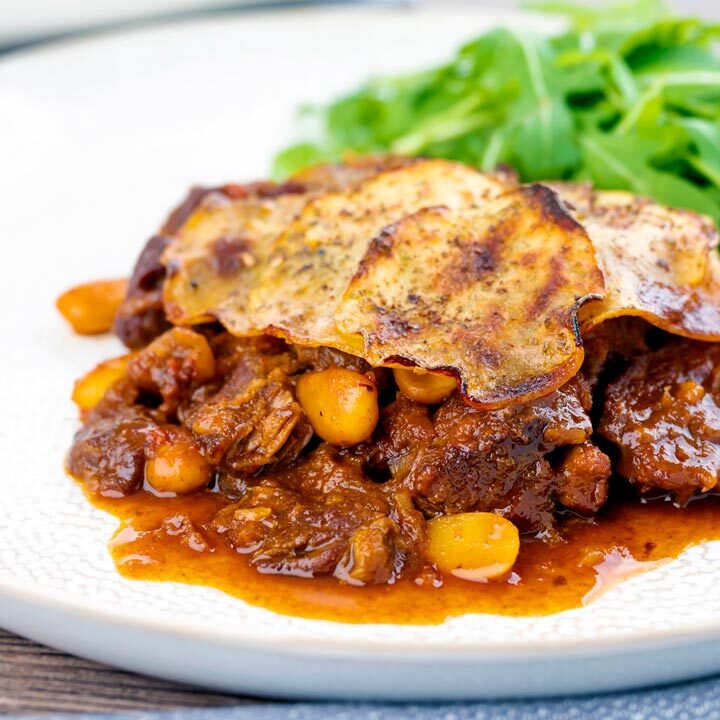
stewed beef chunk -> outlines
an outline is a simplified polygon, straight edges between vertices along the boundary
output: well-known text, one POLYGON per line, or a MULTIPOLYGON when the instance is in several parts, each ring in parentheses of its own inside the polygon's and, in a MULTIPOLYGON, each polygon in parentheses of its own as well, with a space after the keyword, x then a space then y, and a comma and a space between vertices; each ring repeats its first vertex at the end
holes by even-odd
POLYGON ((171 237, 164 235, 156 235, 149 240, 139 258, 133 271, 125 300, 118 310, 114 324, 114 332, 127 347, 134 349, 142 347, 171 327, 163 311, 162 287, 165 277, 165 269, 160 260, 163 251, 169 242, 171 237))
POLYGON ((401 572, 406 556, 421 549, 424 541, 425 526, 423 516, 413 508, 407 493, 389 493, 365 477, 356 458, 326 444, 320 446, 297 464, 287 469, 280 478, 265 473, 256 485, 249 488, 243 498, 220 511, 213 525, 238 551, 249 554, 252 563, 262 572, 308 576, 331 574, 353 584, 371 584, 387 582, 401 572))
POLYGON ((383 423, 388 437, 380 441, 379 449, 392 475, 392 482, 408 487, 416 504, 428 515, 474 511, 497 511, 505 514, 522 529, 528 531, 543 531, 553 528, 556 496, 574 509, 585 510, 593 493, 598 502, 605 497, 609 461, 601 473, 595 457, 593 473, 582 470, 585 484, 596 483, 596 489, 587 488, 583 494, 563 493, 562 485, 581 482, 574 476, 570 478, 571 464, 556 469, 552 453, 559 448, 587 444, 593 429, 587 413, 591 404, 590 389, 585 380, 578 376, 550 396, 530 403, 494 411, 483 411, 467 406, 457 393, 442 404, 432 417, 428 409, 399 395, 395 403, 386 410, 383 423))
POLYGON ((643 492, 659 489, 672 492, 679 502, 685 501, 695 493, 708 491, 717 487, 720 470, 720 345, 686 340, 672 340, 659 350, 645 353, 636 359, 620 377, 608 386, 599 432, 618 446, 621 455, 615 469, 643 492))
POLYGON ((626 366, 633 358, 649 350, 648 339, 656 330, 643 319, 632 317, 619 317, 602 323, 584 336, 585 358, 581 372, 593 389, 597 386, 602 377, 606 376, 608 371, 614 372, 626 366))
POLYGON ((189 329, 176 326, 155 339, 129 362, 127 372, 127 380, 137 388, 139 393, 143 392, 157 397, 160 410, 169 415, 173 415, 189 392, 214 378, 216 368, 212 350, 206 338, 201 334, 189 329))
POLYGON ((202 388, 198 396, 192 398, 182 413, 184 421, 207 457, 225 474, 241 479, 256 472, 267 464, 293 461, 313 436, 312 430, 295 398, 293 383, 289 376, 296 368, 297 362, 285 345, 263 340, 251 341, 238 340, 225 343, 224 349, 215 344, 220 352, 218 362, 220 369, 234 365, 219 389, 207 398, 202 388))
POLYGON ((87 422, 76 434, 68 458, 68 469, 74 476, 82 481, 91 493, 116 497, 131 493, 143 483, 145 461, 145 449, 149 436, 159 427, 152 418, 138 409, 126 408, 113 415, 91 415, 87 422))
POLYGON ((557 481, 556 499, 566 507, 585 515, 591 515, 597 512, 607 501, 609 489, 609 478, 611 474, 611 462, 607 455, 589 441, 581 444, 570 447, 556 469, 557 481))

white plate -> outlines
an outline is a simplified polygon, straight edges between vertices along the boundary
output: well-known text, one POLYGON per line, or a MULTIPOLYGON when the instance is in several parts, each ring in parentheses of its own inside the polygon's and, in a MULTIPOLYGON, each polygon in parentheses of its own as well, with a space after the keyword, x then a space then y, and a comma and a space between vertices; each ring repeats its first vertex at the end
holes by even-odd
POLYGON ((23 0, 23 2, 0 2, 0 43, 11 44, 65 32, 84 31, 90 28, 105 27, 115 23, 122 23, 173 16, 184 13, 210 11, 246 5, 260 6, 274 0, 104 0, 100 3, 93 0, 23 0))
POLYGON ((292 110, 300 100, 327 98, 365 76, 434 61, 485 26, 487 19, 469 10, 437 13, 344 9, 216 19, 50 47, 0 62, 0 241, 2 245, 0 392, 0 625, 57 647, 123 667, 227 690, 302 697, 448 699, 557 694, 607 690, 692 677, 720 671, 720 544, 697 547, 671 564, 622 584, 588 607, 545 618, 467 616, 431 627, 351 626, 279 616, 206 588, 124 581, 116 573, 105 547, 116 520, 90 507, 62 470, 63 456, 76 425, 76 412, 67 398, 74 378, 96 361, 119 351, 116 341, 74 338, 52 309, 55 295, 73 282, 127 272, 143 241, 189 185, 264 175, 274 150, 292 137, 292 110))

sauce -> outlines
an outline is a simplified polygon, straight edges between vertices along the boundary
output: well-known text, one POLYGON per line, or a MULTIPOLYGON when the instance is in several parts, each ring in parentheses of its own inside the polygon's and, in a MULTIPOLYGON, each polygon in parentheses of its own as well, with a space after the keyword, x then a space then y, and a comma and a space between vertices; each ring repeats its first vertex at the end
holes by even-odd
POLYGON ((216 512, 228 501, 221 495, 209 492, 186 497, 159 498, 144 491, 124 498, 92 498, 92 502, 122 521, 109 546, 119 572, 128 579, 175 582, 213 587, 248 602, 287 615, 354 623, 434 624, 464 613, 487 613, 516 616, 546 615, 584 605, 629 575, 645 571, 679 555, 684 549, 707 540, 720 539, 720 497, 708 497, 680 509, 665 501, 616 501, 593 521, 571 518, 564 520, 564 541, 551 545, 535 540, 524 540, 513 572, 507 579, 480 584, 449 577, 429 577, 422 582, 403 580, 392 585, 353 587, 325 577, 311 580, 287 576, 261 574, 207 526, 216 512))

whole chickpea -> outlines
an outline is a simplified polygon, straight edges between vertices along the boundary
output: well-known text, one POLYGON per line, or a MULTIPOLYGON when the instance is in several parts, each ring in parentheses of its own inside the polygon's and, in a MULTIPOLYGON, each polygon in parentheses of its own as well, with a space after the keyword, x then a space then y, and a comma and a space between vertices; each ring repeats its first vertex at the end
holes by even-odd
POLYGON ((307 373, 298 380, 296 388, 296 396, 315 432, 326 441, 341 446, 350 446, 368 439, 376 427, 379 418, 378 395, 375 379, 370 373, 366 375, 354 370, 336 367, 332 367, 325 370, 307 373))
POLYGON ((201 490, 208 486, 212 478, 213 468, 195 445, 188 432, 171 432, 164 435, 159 441, 151 442, 147 454, 145 469, 145 480, 155 491, 164 493, 187 494, 201 490))
POLYGON ((431 372, 421 372, 411 369, 396 368, 393 372, 397 384, 401 392, 414 401, 425 404, 435 404, 439 403, 453 393, 458 387, 457 381, 454 377, 431 372))
POLYGON ((128 365, 135 353, 131 353, 110 359, 98 364, 95 368, 75 382, 72 399, 82 411, 92 410, 102 399, 111 386, 126 375, 128 365))
POLYGON ((428 521, 428 540, 425 553, 427 559, 440 570, 466 580, 481 582, 502 576, 511 570, 517 558, 520 546, 519 533, 515 525, 505 518, 494 513, 484 512, 471 512, 440 516, 428 521))
POLYGON ((72 288, 63 293, 56 301, 56 305, 59 311, 78 334, 89 335, 104 333, 110 330, 117 310, 124 300, 128 283, 126 279, 98 281, 82 284, 72 288))

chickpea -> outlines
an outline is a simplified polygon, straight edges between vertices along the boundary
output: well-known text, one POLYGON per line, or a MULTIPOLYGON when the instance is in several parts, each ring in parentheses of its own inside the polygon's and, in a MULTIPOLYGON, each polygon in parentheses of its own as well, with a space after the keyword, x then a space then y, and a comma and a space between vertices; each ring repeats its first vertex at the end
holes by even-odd
POLYGON ((203 335, 188 328, 177 326, 172 328, 153 340, 141 353, 146 356, 146 361, 158 367, 168 364, 172 358, 185 362, 192 371, 195 382, 200 383, 206 382, 215 375, 215 360, 208 341, 203 335))
POLYGON ((139 351, 128 367, 128 378, 140 388, 161 395, 164 403, 159 408, 165 412, 175 411, 178 396, 190 387, 202 384, 213 378, 216 368, 212 350, 206 338, 201 334, 187 328, 176 326, 156 338, 147 346, 139 351))
POLYGON ((193 443, 191 439, 180 436, 170 438, 149 449, 145 469, 145 478, 148 484, 157 492, 166 493, 185 494, 194 492, 207 487, 212 478, 213 471, 212 467, 193 443))
POLYGON ((519 552, 519 534, 517 528, 508 520, 494 513, 482 512, 471 512, 460 514, 441 516, 428 521, 428 541, 426 549, 426 558, 440 570, 466 580, 481 582, 502 576, 512 569, 519 552))
POLYGON ((126 279, 119 279, 92 282, 79 285, 66 291, 57 299, 56 304, 59 311, 78 334, 89 335, 104 333, 110 331, 117 310, 125 298, 128 283, 126 279))
POLYGON ((431 372, 421 372, 411 369, 396 368, 393 372, 398 386, 402 393, 414 401, 425 404, 437 404, 453 393, 458 387, 457 379, 449 376, 431 372))
POLYGON ((350 446, 369 439, 379 419, 377 386, 374 378, 371 374, 365 375, 355 370, 333 367, 328 369, 303 375, 297 383, 296 390, 297 398, 316 433, 327 442, 342 446, 350 446))
POLYGON ((129 362, 134 356, 134 352, 102 362, 84 376, 76 381, 73 390, 72 399, 81 410, 87 411, 93 409, 100 401, 112 385, 125 376, 129 362))

